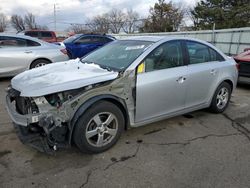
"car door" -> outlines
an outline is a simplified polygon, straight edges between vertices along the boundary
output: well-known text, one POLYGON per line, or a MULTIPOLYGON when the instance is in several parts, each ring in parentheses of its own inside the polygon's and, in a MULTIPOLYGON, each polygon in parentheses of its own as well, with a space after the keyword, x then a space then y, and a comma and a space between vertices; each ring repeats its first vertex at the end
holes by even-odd
POLYGON ((91 36, 83 36, 78 39, 74 41, 74 50, 75 58, 78 57, 82 57, 95 49, 95 46, 93 44, 93 37, 91 36))
POLYGON ((14 75, 25 70, 30 62, 31 56, 32 51, 27 46, 27 41, 24 39, 13 37, 5 36, 1 36, 0 39, 0 74, 4 76, 5 75, 14 75))
POLYGON ((202 105, 208 102, 211 98, 218 82, 220 72, 220 65, 219 61, 223 61, 223 57, 220 56, 215 50, 204 44, 194 41, 186 41, 186 46, 188 55, 189 63, 187 70, 188 74, 187 78, 187 82, 188 86, 187 89, 186 106, 187 108, 202 105))
POLYGON ((186 86, 187 87, 186 81, 187 67, 184 62, 183 48, 182 41, 170 41, 161 45, 152 51, 144 60, 138 68, 139 72, 137 75, 136 88, 136 111, 135 122, 141 122, 146 121, 151 119, 173 113, 183 109, 185 105, 186 86), (142 65, 144 70, 141 73, 142 65))

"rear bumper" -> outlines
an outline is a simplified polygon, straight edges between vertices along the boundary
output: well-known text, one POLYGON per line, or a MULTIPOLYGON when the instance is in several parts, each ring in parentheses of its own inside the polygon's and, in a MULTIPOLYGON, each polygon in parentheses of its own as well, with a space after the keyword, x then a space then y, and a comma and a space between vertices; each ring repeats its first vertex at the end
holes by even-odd
POLYGON ((238 82, 241 83, 245 83, 250 84, 250 77, 240 76, 238 78, 238 82))

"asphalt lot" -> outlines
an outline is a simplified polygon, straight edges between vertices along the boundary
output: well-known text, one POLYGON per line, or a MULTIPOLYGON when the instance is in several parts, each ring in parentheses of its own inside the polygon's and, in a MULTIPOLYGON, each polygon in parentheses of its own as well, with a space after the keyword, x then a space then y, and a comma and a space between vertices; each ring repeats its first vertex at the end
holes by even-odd
POLYGON ((15 133, 10 120, 4 108, 4 100, 5 94, 4 89, 9 83, 9 79, 0 79, 0 187, 61 187, 59 188, 76 187, 126 187, 130 188, 137 187, 173 187, 177 188, 198 187, 225 187, 229 188, 244 187, 250 187, 250 86, 239 86, 233 95, 228 109, 222 114, 212 114, 206 111, 198 111, 185 116, 180 116, 146 126, 126 131, 116 145, 110 150, 104 153, 95 155, 88 155, 80 153, 76 148, 60 151, 54 156, 50 156, 39 152, 20 143, 15 133))

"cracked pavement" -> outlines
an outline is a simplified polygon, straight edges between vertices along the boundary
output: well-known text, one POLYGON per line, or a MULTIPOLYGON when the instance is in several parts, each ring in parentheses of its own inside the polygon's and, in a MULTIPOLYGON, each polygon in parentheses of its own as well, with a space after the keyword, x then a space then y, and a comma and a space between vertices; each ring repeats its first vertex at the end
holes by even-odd
POLYGON ((4 100, 5 94, 4 89, 9 83, 9 79, 2 79, 0 82, 0 187, 58 187, 62 188, 105 187, 172 187, 179 188, 194 187, 250 187, 250 86, 244 85, 239 86, 234 93, 227 110, 222 114, 212 114, 204 110, 194 112, 184 116, 180 116, 134 129, 126 131, 116 145, 111 149, 104 153, 93 155, 82 154, 75 147, 62 151, 57 152, 55 156, 50 156, 39 152, 20 143, 15 133, 10 120, 4 108, 4 100))

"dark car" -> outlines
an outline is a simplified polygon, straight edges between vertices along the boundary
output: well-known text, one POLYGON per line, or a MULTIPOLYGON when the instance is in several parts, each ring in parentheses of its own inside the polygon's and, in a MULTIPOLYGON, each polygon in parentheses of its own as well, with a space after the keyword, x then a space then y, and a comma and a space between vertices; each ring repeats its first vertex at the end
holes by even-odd
POLYGON ((55 33, 54 31, 38 30, 30 30, 28 31, 24 31, 24 35, 31 36, 29 37, 34 37, 47 42, 52 43, 57 42, 57 38, 55 33))
POLYGON ((244 50, 244 52, 234 57, 234 58, 238 65, 239 71, 239 76, 238 81, 242 83, 246 83, 250 84, 250 49, 248 48, 244 50))
POLYGON ((92 51, 98 48, 103 46, 108 43, 114 41, 115 39, 114 37, 107 35, 88 34, 77 34, 75 35, 70 37, 63 41, 63 43, 65 46, 68 52, 68 54, 71 59, 80 58, 92 51))

